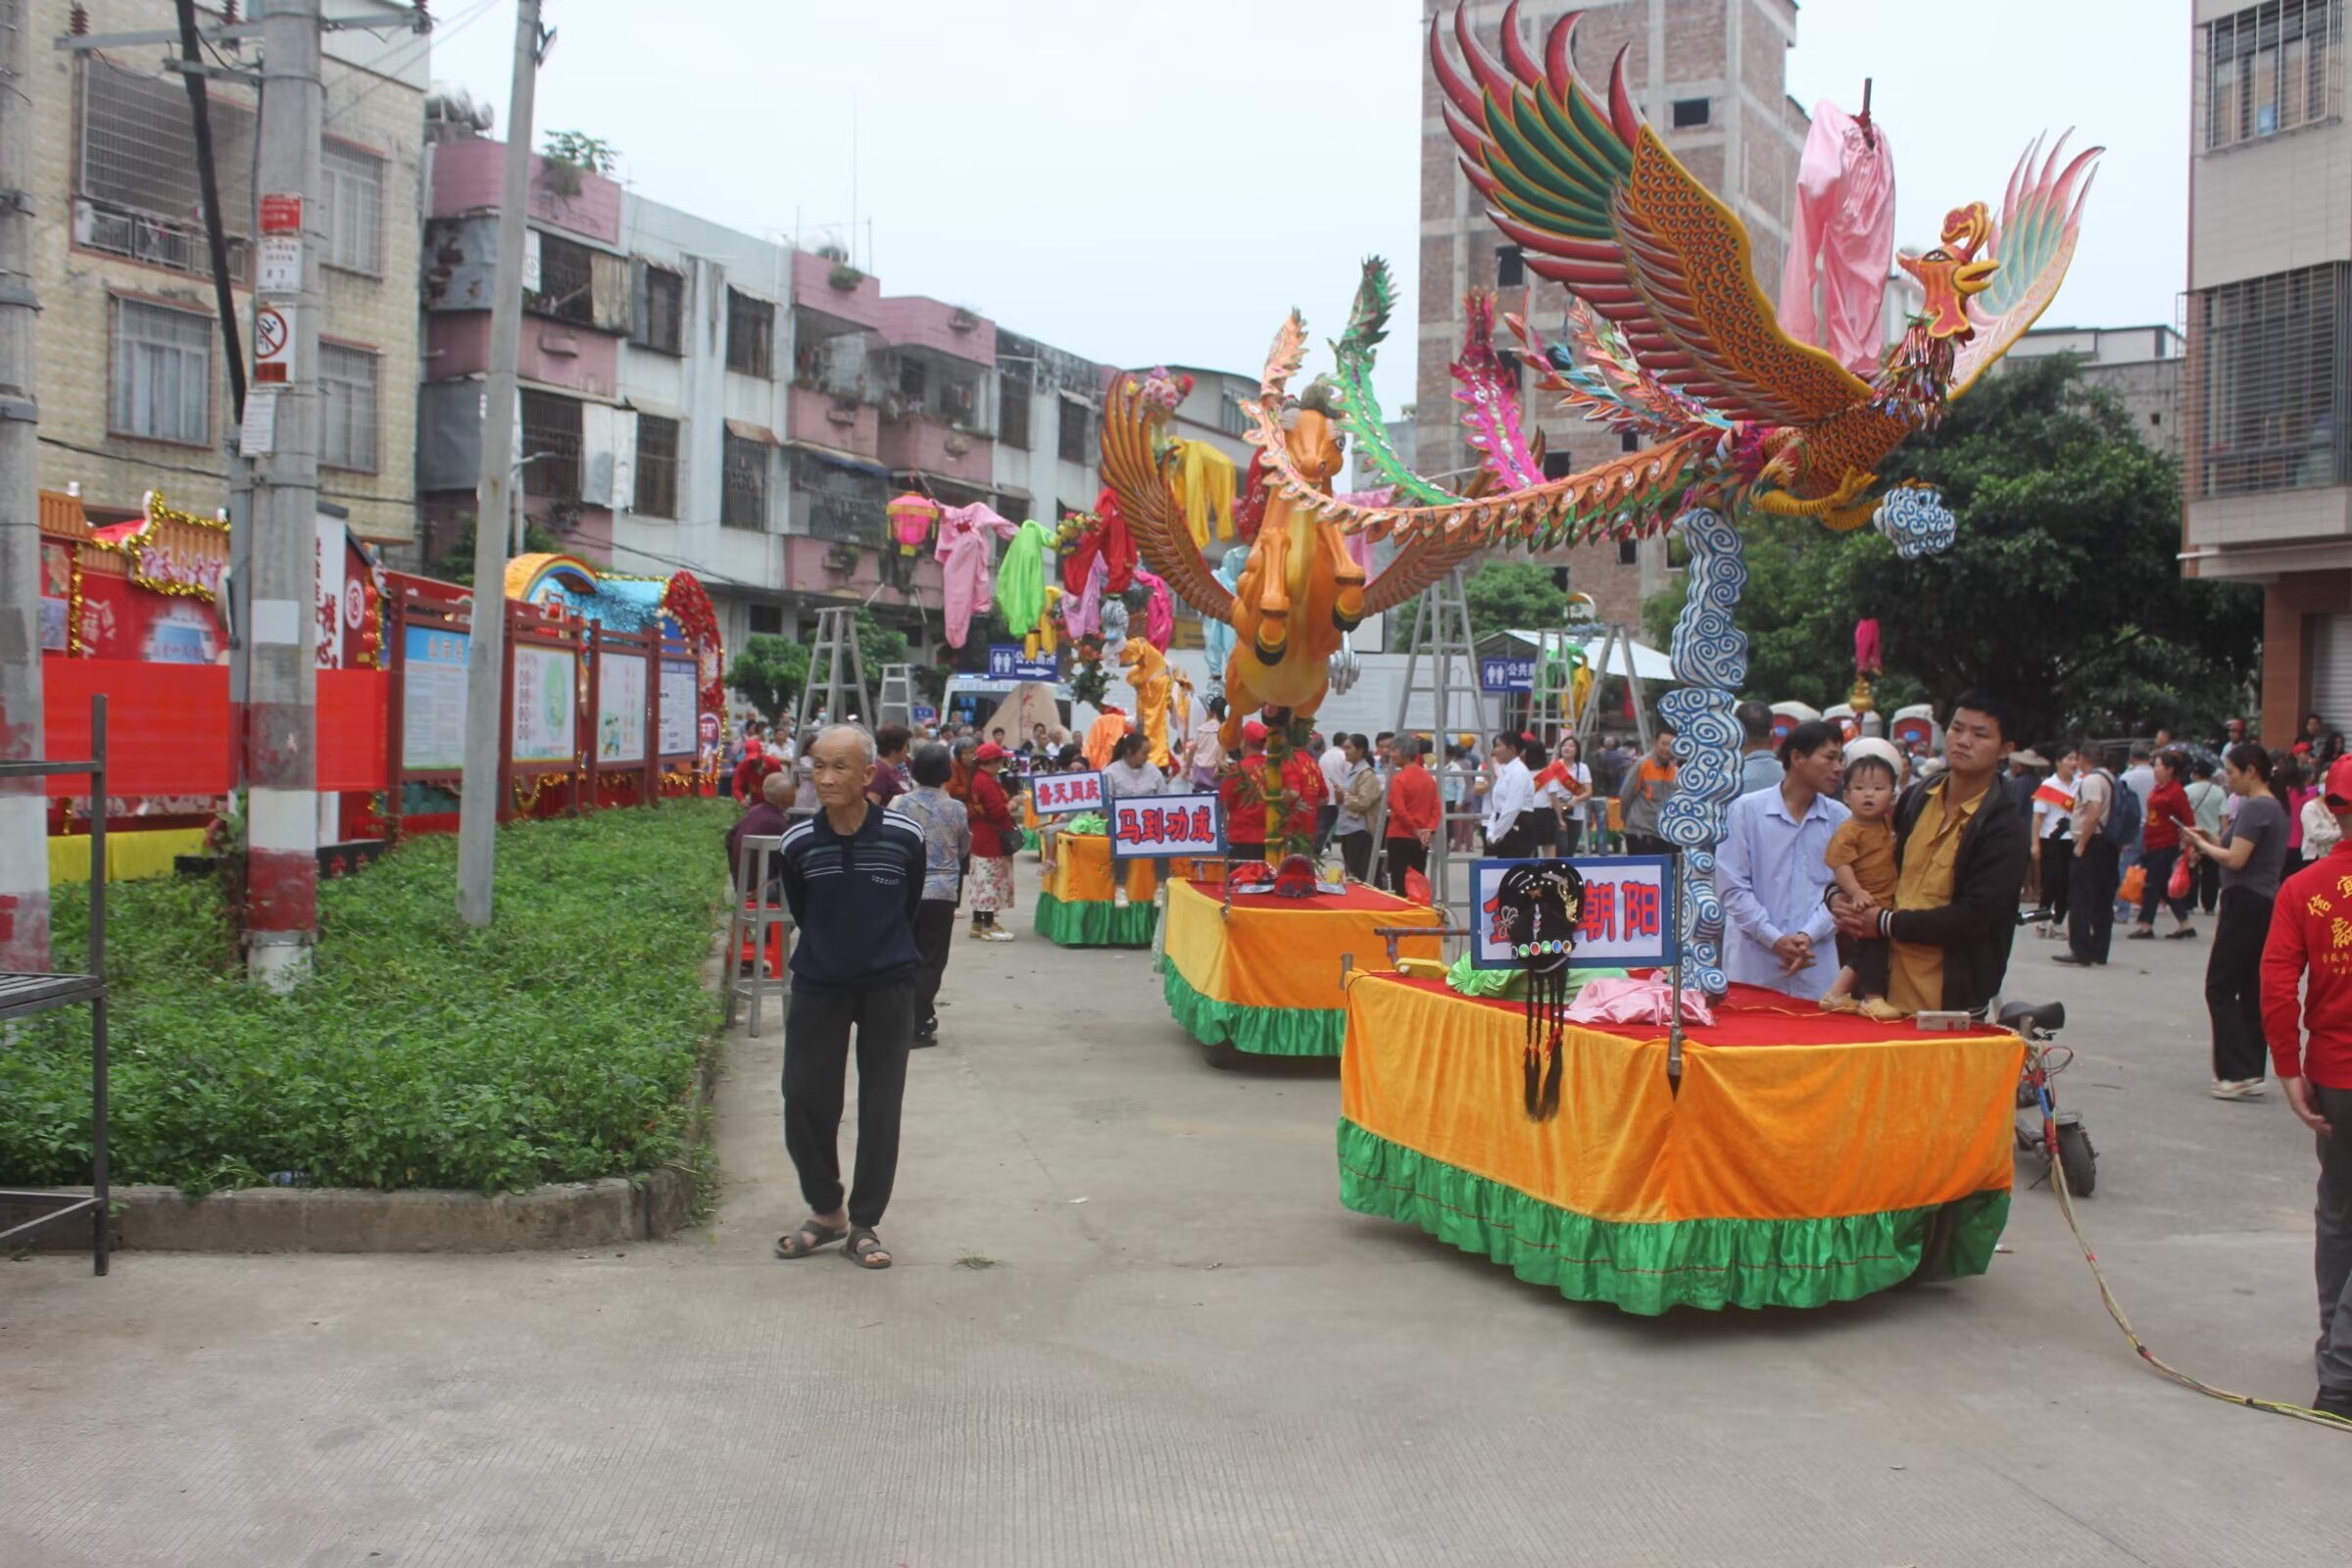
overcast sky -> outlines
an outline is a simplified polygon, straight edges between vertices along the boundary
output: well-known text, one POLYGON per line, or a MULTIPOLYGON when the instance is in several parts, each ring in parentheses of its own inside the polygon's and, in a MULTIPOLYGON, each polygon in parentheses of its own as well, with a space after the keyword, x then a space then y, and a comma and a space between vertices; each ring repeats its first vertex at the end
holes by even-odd
MULTIPOLYGON (((1151 5, 1080 0, 901 0, 864 4, 796 0, 548 0, 545 16, 561 34, 538 86, 538 130, 581 129, 619 148, 622 178, 643 195, 745 230, 850 241, 891 293, 934 294, 1082 356, 1134 366, 1172 361, 1257 373, 1271 331, 1295 303, 1320 343, 1343 321, 1363 255, 1391 257, 1404 293, 1379 382, 1391 410, 1411 397, 1422 0, 1286 5, 1264 0, 1166 0, 1151 5)), ((2190 32, 2182 6, 2150 0, 1974 0, 1952 7, 1885 0, 1803 0, 1787 87, 1808 109, 1824 95, 1856 109, 1864 76, 1876 76, 1875 115, 1894 141, 1901 246, 1931 245, 1943 213, 1971 198, 1997 204, 2014 159, 2035 132, 2067 129, 2107 147, 2070 280, 2044 322, 2115 325, 2173 321, 2184 273, 2190 32)), ((503 136, 514 32, 512 0, 442 0, 432 40, 433 75, 495 104, 503 136)))

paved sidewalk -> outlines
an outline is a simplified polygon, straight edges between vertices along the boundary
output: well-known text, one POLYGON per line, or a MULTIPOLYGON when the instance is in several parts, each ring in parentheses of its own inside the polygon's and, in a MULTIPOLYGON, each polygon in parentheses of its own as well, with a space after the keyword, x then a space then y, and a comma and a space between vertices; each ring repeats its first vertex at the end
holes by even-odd
MULTIPOLYGON (((247 1258, 126 1254, 104 1282, 67 1256, 0 1264, 0 1563, 10 1568, 616 1568, 620 1565, 1442 1564, 2281 1565, 2341 1561, 2352 1439, 2197 1397, 2143 1370, 2107 1320, 2046 1191, 2020 1190, 2004 1254, 1988 1277, 1813 1312, 1632 1317, 1569 1302, 1396 1225, 1344 1213, 1336 1200, 1330 1070, 1212 1071, 1166 1018, 1147 954, 1061 952, 1026 935, 1017 945, 956 943, 943 1046, 914 1057, 888 1273, 770 1259, 772 1237, 801 1212, 777 1131, 778 1030, 735 1043, 719 1122, 727 1198, 709 1235, 586 1256, 247 1258)), ((2128 1310, 2158 1351, 2221 1386, 2299 1399, 2309 1396, 2311 1150, 2280 1104, 2210 1102, 2199 987, 2206 943, 2118 944, 2119 967, 2076 975, 2022 939, 2011 994, 2067 1000, 2081 1060, 2061 1089, 2086 1114, 2103 1160, 2085 1222, 2128 1310)))

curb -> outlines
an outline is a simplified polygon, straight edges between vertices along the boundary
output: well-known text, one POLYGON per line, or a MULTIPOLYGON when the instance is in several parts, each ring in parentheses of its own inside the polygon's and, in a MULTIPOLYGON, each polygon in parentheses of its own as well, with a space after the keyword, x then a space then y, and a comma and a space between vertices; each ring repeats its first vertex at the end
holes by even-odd
MULTIPOLYGON (((255 1188, 217 1193, 192 1200, 174 1187, 141 1186, 113 1189, 117 1250, 217 1252, 485 1252, 592 1247, 664 1239, 690 1224, 694 1181, 685 1171, 663 1169, 638 1182, 623 1178, 544 1186, 526 1193, 483 1195, 473 1192, 255 1188)), ((41 1251, 86 1250, 89 1237, 75 1225, 43 1233, 34 1245, 41 1251)), ((0 1202, 0 1228, 34 1211, 0 1202)))

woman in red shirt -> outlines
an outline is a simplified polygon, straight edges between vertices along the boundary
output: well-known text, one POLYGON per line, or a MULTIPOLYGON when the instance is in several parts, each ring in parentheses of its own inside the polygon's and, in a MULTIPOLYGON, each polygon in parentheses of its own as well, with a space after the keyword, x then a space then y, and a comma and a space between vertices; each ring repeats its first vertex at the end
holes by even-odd
POLYGON ((974 770, 969 780, 967 807, 970 827, 973 903, 973 921, 969 934, 973 939, 1003 942, 1015 940, 1015 934, 996 923, 999 912, 1013 907, 1015 901, 1012 858, 1004 847, 1004 833, 1014 825, 1009 802, 998 776, 1008 755, 992 741, 979 747, 973 757, 974 770))
POLYGON ((2155 787, 2146 806, 2141 858, 2145 876, 2136 927, 2129 935, 2133 941, 2153 938, 2155 909, 2160 902, 2169 904, 2177 922, 2176 930, 2166 934, 2168 939, 2194 939, 2198 934, 2189 921, 2190 900, 2171 898, 2168 887, 2174 869, 2183 852, 2182 828, 2193 824, 2194 816, 2182 781, 2188 769, 2185 754, 2170 750, 2154 759, 2155 787))

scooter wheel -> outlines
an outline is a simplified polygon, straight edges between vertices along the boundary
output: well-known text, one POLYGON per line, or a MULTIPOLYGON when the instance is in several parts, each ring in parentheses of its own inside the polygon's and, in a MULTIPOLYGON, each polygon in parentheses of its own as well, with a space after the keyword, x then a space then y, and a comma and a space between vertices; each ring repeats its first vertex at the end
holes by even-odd
POLYGON ((2083 1198, 2091 1197, 2096 1188, 2096 1153, 2085 1129, 2079 1121, 2061 1122, 2056 1128, 2057 1155, 2068 1190, 2073 1196, 2083 1198))

